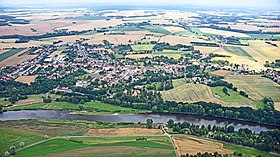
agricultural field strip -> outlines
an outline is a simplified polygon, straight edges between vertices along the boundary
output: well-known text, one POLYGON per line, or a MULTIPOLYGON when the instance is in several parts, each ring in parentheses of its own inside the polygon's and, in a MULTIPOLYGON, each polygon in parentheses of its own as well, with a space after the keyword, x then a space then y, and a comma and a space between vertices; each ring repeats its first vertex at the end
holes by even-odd
MULTIPOLYGON (((191 137, 200 139, 207 140, 214 142, 224 143, 225 144, 238 146, 253 150, 259 151, 261 151, 254 148, 246 146, 240 145, 235 144, 223 141, 221 141, 205 137, 201 137, 192 135, 180 134, 170 134, 171 136, 176 137, 191 137)), ((279 154, 274 154, 276 153, 269 152, 269 154, 271 154, 275 155, 280 156, 279 154)))
MULTIPOLYGON (((126 135, 124 136, 60 136, 54 137, 38 142, 35 143, 27 146, 23 148, 18 149, 17 151, 19 151, 28 148, 38 145, 47 141, 58 139, 62 139, 77 138, 96 138, 113 137, 140 137, 136 135, 126 135)), ((192 137, 207 140, 215 142, 221 142, 221 141, 204 137, 198 137, 193 135, 179 134, 168 134, 163 128, 164 134, 160 135, 141 135, 139 136, 154 137, 163 137, 167 136, 170 139, 177 157, 178 157, 178 152, 176 151, 176 147, 174 142, 172 138, 173 137, 192 137)), ((258 150, 250 147, 234 144, 226 142, 223 141, 222 143, 231 145, 240 146, 245 148, 260 151, 258 150)), ((271 153, 270 154, 278 155, 279 154, 271 153)))
MULTIPOLYGON (((44 140, 34 143, 25 147, 21 148, 16 151, 18 151, 28 148, 38 145, 47 141, 58 139, 62 139, 79 138, 96 138, 113 137, 169 137, 170 139, 172 138, 168 135, 170 134, 155 135, 151 135, 149 134, 145 135, 141 134, 142 135, 127 135, 111 136, 110 135, 104 136, 58 136, 54 137, 44 140)), ((171 141, 175 151, 175 146, 172 140, 171 141)))

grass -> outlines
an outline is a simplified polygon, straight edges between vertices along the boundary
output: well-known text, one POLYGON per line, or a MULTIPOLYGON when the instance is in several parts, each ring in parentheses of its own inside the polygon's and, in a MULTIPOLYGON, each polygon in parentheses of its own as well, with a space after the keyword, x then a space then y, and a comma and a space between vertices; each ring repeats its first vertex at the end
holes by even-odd
POLYGON ((243 156, 250 157, 254 157, 258 155, 261 155, 263 157, 279 157, 278 155, 268 154, 270 153, 260 151, 253 149, 248 148, 240 146, 225 144, 224 143, 224 147, 228 149, 230 149, 236 152, 239 152, 243 154, 243 156))
POLYGON ((185 35, 194 36, 198 35, 194 33, 187 30, 183 31, 181 31, 173 33, 176 35, 185 35))
POLYGON ((227 89, 230 96, 228 96, 223 92, 223 88, 225 87, 219 86, 217 87, 211 87, 211 89, 216 96, 217 94, 220 98, 219 99, 225 102, 227 102, 231 104, 236 107, 245 106, 243 107, 248 106, 254 108, 263 108, 264 106, 264 104, 262 100, 255 100, 255 101, 240 95, 239 93, 234 91, 231 89, 227 89))
POLYGON ((80 104, 85 108, 81 111, 79 111, 78 108, 79 104, 75 104, 66 102, 62 102, 42 103, 44 102, 30 105, 15 107, 11 108, 11 110, 65 110, 74 111, 74 113, 83 114, 111 114, 115 113, 122 114, 130 114, 142 112, 146 112, 145 110, 141 110, 116 106, 105 103, 103 103, 99 101, 96 101, 92 102, 88 102, 84 104, 80 104))
POLYGON ((143 29, 145 29, 155 33, 160 33, 166 35, 168 35, 172 33, 163 28, 159 26, 151 25, 146 25, 148 26, 143 26, 143 29))
POLYGON ((143 141, 141 140, 135 140, 140 137, 104 137, 100 138, 82 138, 60 139, 56 139, 44 142, 35 146, 28 148, 18 152, 17 157, 30 156, 46 156, 50 155, 59 156, 70 151, 71 151, 71 156, 79 156, 79 154, 83 154, 85 157, 85 154, 90 155, 95 154, 95 156, 112 156, 113 153, 115 157, 116 156, 158 156, 175 157, 175 155, 172 144, 167 137, 145 137, 148 139, 143 141), (139 153, 133 151, 139 151, 140 149, 141 153, 139 153), (89 151, 83 151, 87 149, 89 151), (120 151, 117 154, 116 151, 120 151), (98 150, 102 150, 101 152, 98 150))
POLYGON ((25 49, 22 48, 18 48, 20 49, 11 49, 1 54, 0 55, 0 62, 18 53, 22 51, 23 50, 25 49))
POLYGON ((149 86, 153 86, 151 87, 155 86, 156 90, 160 90, 159 89, 161 85, 161 82, 151 82, 153 83, 146 84, 145 87, 148 88, 149 86))
POLYGON ((279 40, 280 38, 280 36, 268 34, 247 34, 251 37, 247 38, 249 37, 246 38, 242 38, 244 39, 255 40, 270 40, 274 39, 279 40))
POLYGON ((149 50, 153 50, 154 44, 138 44, 136 45, 131 45, 131 47, 133 50, 134 51, 140 51, 149 50))
POLYGON ((153 54, 161 55, 170 54, 185 54, 188 52, 182 51, 168 50, 162 50, 164 51, 153 52, 153 54))
POLYGON ((19 142, 23 142, 27 145, 29 145, 43 140, 45 135, 48 135, 51 139, 51 137, 62 136, 79 136, 86 135, 89 129, 109 128, 120 127, 140 127, 140 125, 129 123, 121 123, 99 122, 93 122, 81 120, 17 120, 13 121, 4 121, 0 123, 0 154, 6 151, 9 147, 13 145, 19 148, 19 142))
POLYGON ((99 33, 97 31, 93 30, 85 33, 82 34, 85 35, 93 35, 99 33))
POLYGON ((80 148, 89 146, 87 144, 79 143, 73 141, 62 139, 57 139, 53 140, 47 141, 41 144, 25 149, 21 151, 16 155, 17 157, 34 156, 51 154, 65 151, 80 148))
POLYGON ((245 91, 249 96, 250 97, 255 100, 261 100, 265 97, 270 97, 276 102, 280 102, 280 96, 279 98, 280 92, 280 85, 267 78, 262 77, 258 75, 231 75, 227 77, 226 80, 227 81, 231 83, 240 90, 245 91))
POLYGON ((239 56, 243 56, 251 60, 255 61, 255 59, 253 57, 240 47, 232 46, 225 46, 223 47, 224 49, 225 50, 239 56))
POLYGON ((134 26, 125 26, 121 27, 115 27, 109 30, 114 31, 140 31, 144 30, 144 29, 134 26))
POLYGON ((208 102, 214 99, 214 96, 210 88, 211 87, 205 86, 207 85, 198 84, 186 83, 186 84, 179 86, 167 91, 162 91, 161 93, 164 100, 167 101, 186 102, 193 102, 204 101, 208 102))

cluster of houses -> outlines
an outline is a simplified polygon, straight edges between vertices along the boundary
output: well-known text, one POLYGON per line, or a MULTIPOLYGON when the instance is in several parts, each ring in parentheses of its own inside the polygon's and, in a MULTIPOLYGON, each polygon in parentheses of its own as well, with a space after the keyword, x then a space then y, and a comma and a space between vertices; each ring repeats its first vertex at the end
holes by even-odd
MULTIPOLYGON (((121 82, 129 80, 131 81, 135 81, 142 75, 149 71, 156 73, 163 73, 170 74, 175 76, 179 74, 179 69, 189 66, 188 64, 184 64, 180 62, 176 64, 167 63, 163 61, 159 62, 155 62, 152 58, 149 62, 156 63, 149 66, 140 67, 135 64, 126 64, 126 58, 117 59, 113 57, 111 50, 102 45, 89 45, 79 41, 72 43, 63 43, 46 46, 37 47, 36 51, 32 52, 32 55, 38 55, 34 59, 23 62, 15 67, 13 71, 1 76, 1 80, 8 80, 15 79, 20 76, 29 75, 43 75, 48 78, 53 79, 65 76, 78 69, 82 69, 89 73, 101 76, 98 80, 105 81, 107 85, 117 84, 121 82), (67 55, 50 55, 55 51, 63 47, 66 51, 63 53, 72 53, 72 59, 67 55)), ((224 70, 235 71, 236 73, 247 74, 264 74, 271 78, 274 82, 280 83, 280 77, 279 72, 272 70, 252 71, 245 65, 219 65, 200 61, 209 55, 202 55, 199 59, 190 58, 189 63, 192 64, 198 64, 200 68, 206 69, 217 70, 223 69, 224 70)), ((87 88, 90 84, 92 80, 78 80, 75 85, 78 87, 87 88)), ((192 77, 193 81, 207 84, 212 81, 204 78, 196 77, 192 77)), ((137 89, 134 94, 137 95, 137 89)), ((6 67, 2 67, 4 70, 6 67)))

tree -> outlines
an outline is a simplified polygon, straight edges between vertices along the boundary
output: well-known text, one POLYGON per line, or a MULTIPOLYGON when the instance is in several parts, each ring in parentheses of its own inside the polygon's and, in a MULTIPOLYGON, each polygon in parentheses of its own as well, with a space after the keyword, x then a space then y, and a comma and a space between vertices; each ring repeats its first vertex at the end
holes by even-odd
POLYGON ((2 112, 3 111, 3 107, 0 103, 0 112, 2 112))
POLYGON ((223 89, 222 89, 225 95, 230 96, 230 94, 228 92, 227 87, 223 87, 223 89))
POLYGON ((84 106, 80 105, 78 105, 78 110, 81 111, 84 109, 84 106))
POLYGON ((153 120, 151 119, 147 119, 146 122, 147 123, 146 127, 148 128, 152 128, 153 126, 153 120))
POLYGON ((169 119, 167 123, 169 128, 173 128, 174 124, 174 120, 170 119, 169 119))

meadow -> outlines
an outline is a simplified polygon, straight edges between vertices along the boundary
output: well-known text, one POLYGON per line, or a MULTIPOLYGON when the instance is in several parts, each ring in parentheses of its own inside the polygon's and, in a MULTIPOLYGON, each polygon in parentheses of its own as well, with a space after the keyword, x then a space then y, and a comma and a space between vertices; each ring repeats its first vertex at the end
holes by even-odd
POLYGON ((41 102, 31 103, 33 104, 20 105, 22 106, 16 105, 13 107, 9 108, 9 110, 69 110, 76 114, 111 114, 115 113, 122 114, 129 114, 142 112, 146 112, 145 110, 141 110, 116 106, 105 103, 103 103, 99 101, 86 102, 85 104, 75 104, 67 102, 57 102, 47 103, 43 103, 41 97, 41 102), (79 106, 83 106, 82 110, 79 109, 79 106))
POLYGON ((231 89, 227 89, 229 96, 224 93, 223 90, 224 87, 220 86, 216 87, 211 87, 211 89, 216 96, 220 98, 219 99, 225 102, 226 104, 226 106, 237 107, 250 107, 256 109, 260 108, 264 108, 264 104, 262 100, 252 100, 241 95, 237 92, 236 92, 231 89))
POLYGON ((243 156, 250 157, 254 157, 260 155, 262 156, 260 157, 279 157, 279 155, 269 154, 271 153, 264 152, 257 150, 241 146, 234 145, 228 144, 224 144, 224 148, 229 149, 233 151, 238 152, 243 154, 243 156))
POLYGON ((35 146, 19 151, 16 157, 31 156, 29 157, 36 156, 82 156, 99 156, 112 156, 113 153, 115 157, 116 156, 128 157, 131 156, 142 156, 153 157, 151 156, 160 157, 175 157, 174 149, 168 137, 102 137, 98 138, 80 138, 60 139, 56 139, 47 141, 35 146), (136 140, 144 138, 147 140, 136 140))
POLYGON ((159 26, 151 25, 146 25, 148 26, 144 26, 143 29, 148 30, 155 33, 160 33, 166 35, 170 34, 172 33, 167 30, 159 26))
POLYGON ((136 45, 131 45, 131 47, 133 50, 134 51, 140 51, 149 50, 153 50, 154 44, 138 44, 136 45))

